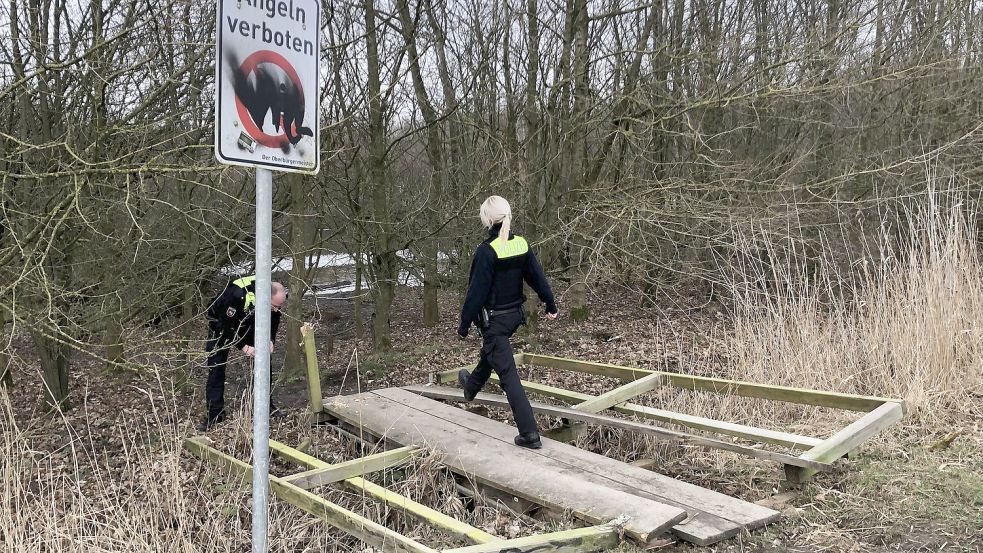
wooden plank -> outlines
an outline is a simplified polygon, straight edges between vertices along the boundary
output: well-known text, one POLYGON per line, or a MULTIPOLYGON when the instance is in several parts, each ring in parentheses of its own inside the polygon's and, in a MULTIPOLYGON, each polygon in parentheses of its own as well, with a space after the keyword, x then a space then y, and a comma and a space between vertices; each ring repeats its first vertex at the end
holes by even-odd
MULTIPOLYGON (((633 495, 686 509, 691 518, 683 524, 673 527, 673 532, 691 542, 704 545, 735 535, 743 529, 757 528, 778 519, 780 513, 654 472, 644 470, 561 443, 544 440, 544 447, 538 454, 554 459, 562 459, 563 463, 577 470, 583 480, 627 492, 633 495)), ((510 443, 514 429, 475 414, 419 397, 400 389, 375 390, 376 395, 387 397, 405 405, 413 407, 505 443, 510 443)))
POLYGON ((700 430, 738 437, 752 441, 783 446, 799 450, 805 450, 819 444, 822 440, 817 438, 734 423, 690 415, 644 406, 628 403, 612 408, 617 412, 700 430))
MULTIPOLYGON (((800 458, 827 463, 831 463, 857 447, 862 443, 900 419, 903 414, 902 405, 896 402, 886 402, 836 433, 825 441, 801 455, 800 458)), ((797 466, 786 466, 786 475, 790 481, 800 483, 805 482, 815 474, 814 469, 797 466)))
POLYGON ((899 400, 771 385, 658 371, 654 371, 533 354, 524 354, 524 362, 536 365, 559 369, 611 377, 626 381, 633 381, 655 373, 664 375, 667 379, 667 384, 680 389, 695 390, 771 400, 865 412, 875 409, 886 401, 900 402, 899 400))
POLYGON ((587 400, 574 406, 575 410, 591 413, 597 413, 661 386, 665 382, 665 378, 660 374, 654 373, 587 400))
POLYGON ((480 545, 444 550, 443 553, 589 553, 609 551, 618 546, 619 542, 618 527, 614 525, 602 525, 524 537, 491 544, 480 545))
MULTIPOLYGON (((644 470, 552 440, 544 440, 544 448, 533 453, 545 458, 540 462, 558 464, 564 472, 576 474, 582 482, 622 491, 636 497, 629 501, 646 499, 687 509, 689 517, 684 523, 673 526, 672 531, 684 539, 700 545, 706 545, 739 534, 744 528, 752 529, 778 519, 779 513, 653 472, 644 470)), ((416 408, 443 420, 454 427, 473 431, 483 436, 472 447, 488 448, 496 441, 512 452, 518 449, 511 445, 514 428, 456 408, 418 397, 403 389, 375 390, 374 395, 396 397, 388 404, 372 404, 378 409, 389 408, 390 405, 416 408)), ((404 424, 393 421, 390 414, 389 425, 404 424)), ((501 488, 501 484, 490 482, 487 484, 501 488)), ((432 442, 439 439, 431 437, 432 442)))
POLYGON ((437 375, 435 383, 440 384, 457 383, 457 375, 460 369, 472 370, 475 365, 467 365, 469 366, 464 366, 439 372, 437 375))
MULTIPOLYGON (((647 543, 687 516, 682 509, 583 480, 581 473, 559 458, 552 458, 535 451, 516 447, 511 441, 515 431, 506 425, 478 417, 490 424, 499 426, 510 434, 507 440, 496 440, 451 421, 439 418, 405 403, 385 397, 376 392, 368 392, 354 396, 339 396, 325 402, 326 409, 340 419, 353 424, 361 424, 366 431, 382 436, 400 445, 425 445, 441 454, 443 463, 456 473, 558 511, 566 510, 591 524, 602 524, 624 514, 632 518, 626 523, 625 532, 638 542, 647 543)), ((464 415, 477 416, 398 389, 387 391, 400 393, 464 415)))
MULTIPOLYGON (((271 489, 276 496, 372 546, 387 551, 397 551, 403 553, 437 553, 435 550, 408 538, 354 512, 346 509, 270 474, 269 479, 271 489)), ((205 460, 213 462, 230 475, 242 478, 244 483, 250 482, 252 469, 250 465, 223 453, 209 446, 199 438, 187 438, 184 443, 185 448, 205 460)))
MULTIPOLYGON (((739 437, 753 441, 775 444, 801 450, 807 450, 822 443, 821 439, 766 429, 673 412, 629 403, 625 403, 612 408, 617 412, 701 430, 739 437)), ((570 403, 579 403, 594 397, 590 395, 532 382, 522 381, 524 388, 528 391, 570 403)), ((498 384, 497 375, 493 374, 490 379, 498 384)))
MULTIPOLYGON (((400 509, 417 519, 430 524, 435 527, 473 543, 480 544, 503 540, 482 530, 465 523, 364 479, 357 477, 343 481, 342 484, 375 498, 394 508, 400 509)), ((278 454, 298 464, 314 469, 330 468, 332 465, 274 440, 270 440, 270 448, 278 454)))
POLYGON ((390 468, 404 463, 421 450, 411 447, 405 447, 370 455, 357 459, 335 464, 329 467, 314 469, 282 478, 283 480, 306 490, 310 490, 316 487, 322 486, 390 468))
POLYGON ((309 407, 312 413, 320 413, 323 409, 323 402, 320 384, 320 375, 314 340, 314 331, 310 324, 305 324, 301 326, 301 331, 303 338, 303 344, 306 356, 306 368, 307 382, 309 394, 309 407))
MULTIPOLYGON (((707 506, 703 510, 743 524, 752 523, 761 515, 768 517, 775 513, 753 508, 753 504, 734 498, 657 473, 642 470, 624 463, 565 444, 557 443, 552 451, 538 450, 539 455, 549 457, 561 456, 564 461, 602 477, 607 482, 615 481, 615 477, 624 477, 620 483, 648 485, 659 483, 667 500, 686 505, 707 506), (678 498, 689 499, 679 503, 678 498)), ((392 388, 373 391, 376 395, 384 397, 501 441, 510 443, 515 432, 514 428, 491 420, 479 415, 421 397, 402 389, 392 388)), ((599 417, 601 415, 574 413, 579 416, 599 417)))
POLYGON ((286 445, 276 440, 270 439, 269 444, 270 450, 275 453, 296 464, 310 468, 329 468, 331 464, 310 455, 298 449, 286 445))
MULTIPOLYGON (((775 452, 753 448, 710 438, 670 430, 638 422, 595 414, 587 412, 582 413, 577 409, 560 407, 534 402, 530 402, 534 412, 610 427, 625 429, 662 439, 735 452, 751 457, 818 470, 828 470, 827 463, 775 452)), ((430 386, 408 386, 403 388, 428 398, 452 401, 461 401, 460 394, 453 388, 430 386)), ((504 396, 479 393, 472 402, 497 407, 508 407, 508 401, 504 396)))

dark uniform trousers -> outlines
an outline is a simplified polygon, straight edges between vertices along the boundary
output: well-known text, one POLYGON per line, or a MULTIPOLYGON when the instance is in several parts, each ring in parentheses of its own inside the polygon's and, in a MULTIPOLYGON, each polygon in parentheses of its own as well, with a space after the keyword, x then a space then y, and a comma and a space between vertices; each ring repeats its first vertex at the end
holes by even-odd
POLYGON ((514 358, 514 353, 509 339, 523 322, 524 315, 519 311, 492 316, 487 329, 482 331, 483 342, 480 359, 467 383, 469 394, 476 393, 485 385, 493 370, 497 373, 501 386, 507 397, 519 432, 523 434, 537 432, 537 427, 529 401, 521 384, 514 358))
POLYGON ((209 324, 209 334, 205 349, 208 354, 206 365, 209 371, 206 386, 206 402, 209 420, 215 420, 224 415, 224 395, 226 366, 231 345, 231 341, 226 338, 221 327, 214 324, 209 324))
MULTIPOLYGON (((227 363, 229 352, 234 345, 219 325, 209 324, 209 334, 205 349, 208 354, 206 365, 208 369, 208 375, 206 385, 206 402, 209 420, 217 420, 224 415, 224 395, 227 363)), ((272 365, 270 382, 272 383, 272 365)))

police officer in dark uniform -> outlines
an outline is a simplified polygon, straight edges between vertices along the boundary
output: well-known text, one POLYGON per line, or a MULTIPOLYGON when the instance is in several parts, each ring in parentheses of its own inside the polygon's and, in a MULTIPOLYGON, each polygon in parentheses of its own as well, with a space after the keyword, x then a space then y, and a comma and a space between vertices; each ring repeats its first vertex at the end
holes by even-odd
MULTIPOLYGON (((225 419, 224 402, 225 372, 229 351, 233 346, 252 358, 255 354, 255 275, 235 280, 228 285, 223 292, 211 305, 206 314, 209 321, 209 334, 205 350, 209 354, 206 363, 209 370, 206 387, 206 400, 207 416, 199 427, 199 431, 205 431, 225 419)), ((271 300, 271 317, 270 348, 271 354, 280 321, 280 310, 286 300, 286 291, 282 284, 273 281, 271 300)))
POLYGON ((524 238, 510 233, 511 210, 507 201, 499 196, 491 196, 481 206, 480 215, 483 223, 489 230, 489 237, 477 247, 471 265, 468 291, 462 310, 458 334, 462 339, 467 337, 471 325, 475 324, 480 330, 483 341, 479 362, 471 374, 463 368, 458 375, 458 382, 464 392, 465 400, 470 402, 482 388, 494 370, 506 395, 519 431, 514 441, 517 446, 537 449, 542 446, 533 412, 520 380, 514 359, 510 338, 519 326, 525 323, 523 281, 527 282, 546 305, 546 319, 556 319, 558 312, 553 293, 538 261, 524 238))

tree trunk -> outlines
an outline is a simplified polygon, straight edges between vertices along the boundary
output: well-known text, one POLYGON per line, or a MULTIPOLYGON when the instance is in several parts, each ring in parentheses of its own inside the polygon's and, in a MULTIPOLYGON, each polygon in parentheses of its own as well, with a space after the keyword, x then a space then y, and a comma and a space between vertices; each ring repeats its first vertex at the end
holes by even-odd
POLYGON ((69 358, 69 347, 38 332, 32 332, 34 343, 40 357, 42 376, 43 395, 45 404, 56 409, 67 409, 69 358))
MULTIPOLYGON (((538 4, 537 0, 527 0, 526 14, 527 20, 527 32, 528 64, 526 68, 526 87, 523 113, 525 121, 524 152, 523 161, 526 192, 527 231, 538 240, 549 234, 543 221, 548 198, 542 173, 544 162, 541 152, 540 143, 543 139, 541 131, 541 117, 537 103, 539 98, 538 89, 540 66, 540 37, 538 4)), ((540 249, 539 257, 545 262, 553 258, 540 249)))
POLYGON ((354 320, 356 336, 361 337, 364 331, 363 302, 363 282, 364 264, 363 259, 364 253, 361 248, 358 248, 355 254, 354 314, 355 322, 354 320))
POLYGON ((190 377, 194 368, 195 359, 199 353, 195 349, 195 345, 198 343, 196 334, 197 326, 191 322, 198 317, 201 311, 200 304, 200 284, 197 278, 194 282, 184 287, 184 294, 182 303, 181 322, 181 335, 187 345, 185 357, 187 377, 190 377))
MULTIPOLYGON (((574 190, 581 190, 586 186, 588 143, 587 127, 588 123, 589 78, 588 9, 586 0, 575 0, 572 17, 576 35, 574 80, 574 100, 571 132, 574 137, 572 158, 567 171, 567 184, 574 190)), ((587 298, 587 242, 590 238, 589 218, 585 218, 582 230, 574 229, 572 241, 569 246, 569 256, 571 275, 571 286, 569 291, 570 311, 571 318, 576 321, 589 319, 589 308, 587 298)), ((568 209, 575 210, 579 209, 582 192, 572 192, 568 209)), ((574 212, 569 219, 574 220, 578 214, 574 212)))
POLYGON ((377 352, 391 348, 390 325, 391 309, 398 272, 398 260, 394 246, 392 223, 391 194, 385 171, 385 158, 386 154, 384 112, 380 74, 381 68, 378 50, 378 29, 373 0, 365 0, 363 4, 366 30, 367 95, 369 126, 368 180, 371 191, 374 222, 371 226, 374 231, 372 248, 374 287, 373 347, 377 352))
POLYGON ((114 309, 113 313, 109 315, 105 322, 106 326, 104 336, 106 363, 103 370, 108 374, 118 374, 122 372, 124 360, 124 343, 123 345, 124 328, 119 310, 114 309))
POLYGON ((390 349, 392 346, 390 331, 391 309, 395 294, 395 287, 392 281, 377 281, 375 291, 375 310, 373 314, 373 346, 376 351, 384 351, 390 349))
MULTIPOLYGON (((403 38, 408 56, 415 96, 427 128, 427 151, 431 172, 430 184, 431 190, 426 228, 436 230, 440 216, 440 200, 443 194, 443 181, 445 168, 439 124, 436 111, 427 92, 419 60, 419 55, 416 43, 416 29, 415 20, 411 17, 407 0, 398 0, 397 5, 403 38)), ((439 321, 438 302, 439 279, 437 258, 438 254, 437 235, 434 231, 423 246, 423 326, 428 327, 436 326, 439 321)))
POLYGON ((5 307, 0 307, 0 388, 7 388, 13 386, 13 381, 10 351, 12 337, 7 330, 7 311, 5 307))
POLYGON ((438 249, 436 239, 432 238, 424 248, 423 271, 424 275, 423 298, 423 326, 430 328, 436 326, 439 322, 438 296, 439 284, 438 262, 437 258, 438 254, 438 249))
POLYGON ((280 378, 283 383, 306 375, 306 362, 300 345, 302 341, 301 324, 304 318, 303 307, 303 296, 307 289, 308 271, 306 267, 306 261, 309 250, 309 241, 307 235, 307 221, 305 215, 307 201, 306 186, 302 175, 294 173, 288 176, 290 191, 291 206, 289 210, 291 232, 290 247, 293 265, 290 272, 288 288, 290 292, 284 311, 291 316, 286 318, 286 336, 282 346, 285 356, 280 378))

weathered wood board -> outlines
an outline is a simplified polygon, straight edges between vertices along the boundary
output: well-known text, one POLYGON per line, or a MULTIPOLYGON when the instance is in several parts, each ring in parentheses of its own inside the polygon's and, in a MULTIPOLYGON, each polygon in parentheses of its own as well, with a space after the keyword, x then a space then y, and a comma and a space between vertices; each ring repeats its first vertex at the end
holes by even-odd
POLYGON ((633 517, 625 529, 635 540, 646 541, 670 527, 675 534, 696 544, 705 545, 736 535, 743 529, 752 529, 777 520, 778 512, 548 439, 541 450, 525 450, 512 445, 515 428, 400 389, 387 389, 350 396, 339 396, 325 401, 326 410, 340 419, 403 446, 427 447, 442 453, 447 466, 480 482, 554 509, 565 509, 594 524, 599 524, 623 514, 633 517))
MULTIPOLYGON (((428 448, 439 453, 444 464, 454 471, 480 483, 503 489, 517 496, 560 511, 568 511, 592 524, 603 524, 624 515, 631 518, 624 526, 625 533, 640 542, 647 543, 687 517, 685 511, 652 499, 640 498, 623 491, 584 480, 578 468, 513 444, 491 438, 486 434, 459 425, 376 392, 332 398, 325 401, 325 407, 332 415, 397 444, 428 448)), ((454 412, 466 413, 402 390, 394 390, 454 412)), ((485 419, 488 423, 500 425, 507 430, 508 426, 485 419)))

